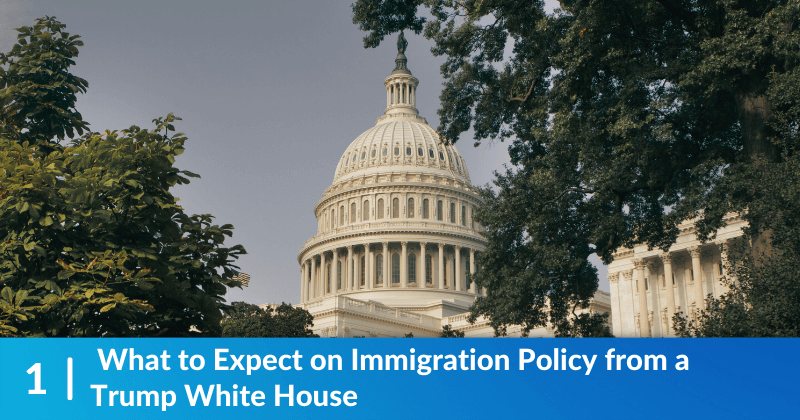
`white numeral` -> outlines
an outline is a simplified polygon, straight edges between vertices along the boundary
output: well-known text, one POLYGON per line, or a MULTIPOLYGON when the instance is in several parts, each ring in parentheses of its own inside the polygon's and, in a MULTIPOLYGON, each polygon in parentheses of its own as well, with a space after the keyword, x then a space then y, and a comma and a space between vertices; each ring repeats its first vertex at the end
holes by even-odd
POLYGON ((41 389, 41 363, 36 363, 27 370, 28 374, 34 373, 34 389, 27 390, 29 394, 46 394, 46 390, 41 389))

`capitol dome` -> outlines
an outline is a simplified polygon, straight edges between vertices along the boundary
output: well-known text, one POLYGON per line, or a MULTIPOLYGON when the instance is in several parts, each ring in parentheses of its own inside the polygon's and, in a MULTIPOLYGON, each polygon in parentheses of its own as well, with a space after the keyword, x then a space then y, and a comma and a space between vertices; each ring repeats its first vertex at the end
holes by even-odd
POLYGON ((384 81, 386 92, 386 108, 375 124, 350 143, 339 160, 331 186, 324 191, 314 210, 318 225, 317 234, 303 245, 298 256, 301 269, 301 305, 314 315, 314 331, 323 336, 397 336, 397 331, 413 332, 415 336, 436 336, 441 330, 442 318, 465 312, 481 291, 469 280, 468 273, 475 272, 475 253, 484 250, 486 242, 473 216, 480 200, 477 190, 471 183, 465 162, 455 147, 445 142, 416 109, 416 93, 419 82, 407 67, 404 53, 406 41, 400 36, 395 70, 384 81))

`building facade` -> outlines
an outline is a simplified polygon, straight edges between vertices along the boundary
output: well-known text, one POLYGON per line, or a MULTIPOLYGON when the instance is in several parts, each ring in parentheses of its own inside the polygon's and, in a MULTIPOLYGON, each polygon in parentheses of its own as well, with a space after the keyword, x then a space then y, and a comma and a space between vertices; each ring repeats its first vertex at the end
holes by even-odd
POLYGON ((632 249, 619 249, 614 253, 615 260, 607 267, 611 290, 612 333, 618 337, 665 337, 674 336, 672 314, 681 313, 693 320, 697 317, 698 310, 705 308, 705 298, 710 295, 716 298, 727 291, 725 268, 727 264, 727 252, 732 242, 741 238, 745 223, 739 215, 730 215, 726 218, 727 226, 717 232, 715 241, 703 244, 697 239, 693 221, 686 221, 679 225, 680 232, 676 242, 665 252, 655 249, 650 251, 646 244, 638 245, 632 249))
MULTIPOLYGON (((387 107, 374 126, 356 138, 347 148, 338 163, 331 186, 325 190, 314 210, 318 225, 317 234, 306 242, 299 251, 301 305, 314 316, 314 331, 322 336, 398 337, 411 333, 417 337, 438 336, 445 324, 461 330, 470 336, 493 336, 486 319, 468 325, 465 313, 478 295, 485 293, 468 280, 468 273, 475 273, 475 255, 485 249, 486 242, 473 216, 480 198, 470 179, 466 165, 455 146, 444 142, 416 109, 417 80, 410 71, 404 54, 406 43, 401 34, 395 70, 384 81, 387 107)), ((609 296, 600 291, 593 310, 608 311, 609 296)), ((544 328, 531 334, 535 336, 552 335, 544 328)))

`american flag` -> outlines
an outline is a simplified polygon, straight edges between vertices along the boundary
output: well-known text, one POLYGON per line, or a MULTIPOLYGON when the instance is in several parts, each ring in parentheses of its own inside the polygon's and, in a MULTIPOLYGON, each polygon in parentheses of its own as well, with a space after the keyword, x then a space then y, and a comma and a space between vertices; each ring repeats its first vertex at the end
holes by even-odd
POLYGON ((232 270, 234 274, 234 276, 230 279, 241 282, 243 287, 248 287, 250 279, 250 275, 245 273, 239 272, 235 270, 232 270))

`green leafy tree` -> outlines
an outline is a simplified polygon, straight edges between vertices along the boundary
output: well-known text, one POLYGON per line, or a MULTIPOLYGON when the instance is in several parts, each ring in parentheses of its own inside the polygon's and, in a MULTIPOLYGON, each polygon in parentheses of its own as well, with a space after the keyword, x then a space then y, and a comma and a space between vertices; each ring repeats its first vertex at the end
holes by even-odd
POLYGON ((242 302, 233 302, 227 316, 222 322, 222 337, 247 337, 251 338, 264 337, 318 337, 311 329, 313 325, 313 317, 307 310, 300 308, 295 308, 290 304, 283 303, 276 308, 268 307, 263 309, 258 306, 242 302))
POLYGON ((64 32, 65 26, 53 17, 37 19, 33 27, 19 27, 18 41, 9 53, 0 54, 0 117, 0 135, 7 138, 41 145, 88 131, 88 125, 75 108, 76 93, 85 93, 88 86, 87 81, 70 73, 68 68, 75 64, 74 58, 78 56, 78 47, 83 45, 78 36, 64 32))
POLYGON ((442 331, 440 335, 441 338, 463 338, 465 337, 465 333, 463 331, 451 328, 450 325, 447 325, 443 326, 442 331))
POLYGON ((727 283, 731 291, 716 299, 708 295, 706 308, 695 322, 680 315, 674 317, 677 335, 684 336, 724 337, 800 337, 800 259, 800 162, 794 157, 770 172, 754 170, 747 176, 752 191, 758 191, 759 199, 750 209, 757 214, 770 214, 761 223, 769 239, 769 252, 754 252, 746 246, 753 238, 749 234, 726 250, 730 256, 726 265, 727 283))
POLYGON ((37 20, 33 28, 23 27, 13 51, 0 58, 9 68, 0 74, 3 125, 0 140, 0 334, 60 336, 152 336, 219 335, 226 289, 240 284, 230 279, 234 260, 245 251, 241 246, 223 247, 224 238, 231 235, 232 225, 214 226, 211 215, 187 215, 170 191, 173 186, 184 184, 197 175, 174 167, 175 158, 183 152, 186 136, 175 132, 173 115, 154 120, 155 129, 147 130, 134 126, 124 130, 88 133, 63 145, 56 139, 82 132, 87 125, 74 109, 75 93, 86 89, 86 82, 68 73, 81 41, 63 32, 64 25, 49 17, 37 20))
POLYGON ((476 142, 508 139, 512 167, 497 175, 494 188, 484 190, 485 205, 479 209, 477 218, 487 230, 488 248, 478 259, 481 266, 475 281, 489 291, 472 306, 473 316, 488 315, 498 335, 509 325, 522 325, 524 332, 548 323, 568 333, 573 326, 564 323, 575 309, 585 309, 597 286, 597 275, 587 259, 593 252, 610 264, 615 249, 641 244, 666 250, 676 240, 679 222, 695 218, 699 239, 708 240, 723 223, 723 215, 738 211, 749 221, 751 238, 769 248, 765 225, 780 210, 758 204, 763 190, 752 180, 773 178, 797 162, 800 85, 800 4, 796 1, 674 0, 560 1, 560 10, 547 15, 542 1, 504 0, 359 0, 353 5, 354 23, 367 32, 365 47, 375 47, 388 35, 405 28, 435 41, 432 53, 444 57, 439 130, 445 141, 455 142, 471 128, 476 142))

